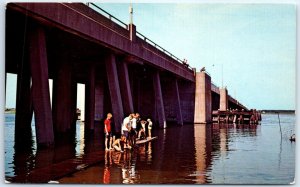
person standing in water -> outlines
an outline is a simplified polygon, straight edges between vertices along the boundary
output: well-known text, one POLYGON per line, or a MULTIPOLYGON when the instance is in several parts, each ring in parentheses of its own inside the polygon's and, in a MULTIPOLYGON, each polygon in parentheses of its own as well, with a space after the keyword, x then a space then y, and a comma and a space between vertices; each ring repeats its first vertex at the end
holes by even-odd
POLYGON ((148 125, 148 138, 149 138, 153 137, 151 136, 152 126, 153 125, 151 119, 147 119, 148 125))
POLYGON ((112 149, 112 138, 111 125, 111 121, 112 115, 113 114, 109 113, 108 112, 107 117, 104 122, 104 126, 105 140, 105 149, 106 151, 112 149), (109 149, 108 146, 108 138, 110 142, 109 143, 109 149))

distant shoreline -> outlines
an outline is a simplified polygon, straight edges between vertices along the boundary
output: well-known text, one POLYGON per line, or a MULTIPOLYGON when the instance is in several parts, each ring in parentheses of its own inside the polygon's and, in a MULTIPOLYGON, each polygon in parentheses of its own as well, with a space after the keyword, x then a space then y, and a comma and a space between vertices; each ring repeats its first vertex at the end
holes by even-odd
POLYGON ((294 110, 261 110, 262 113, 294 113, 294 115, 296 111, 294 110))
MULTIPOLYGON (((290 113, 288 114, 293 113, 295 114, 296 111, 294 110, 258 110, 262 112, 260 113, 290 113)), ((6 109, 5 110, 5 114, 13 114, 15 113, 15 109, 13 108, 8 108, 6 109)))

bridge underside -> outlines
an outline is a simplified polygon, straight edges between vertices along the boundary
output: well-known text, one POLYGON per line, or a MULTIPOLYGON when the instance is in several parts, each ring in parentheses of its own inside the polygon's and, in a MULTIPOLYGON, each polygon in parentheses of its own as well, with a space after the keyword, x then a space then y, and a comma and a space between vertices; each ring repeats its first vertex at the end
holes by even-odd
POLYGON ((87 132, 94 129, 94 120, 104 118, 108 112, 113 112, 116 132, 120 134, 120 127, 123 118, 132 112, 139 112, 143 118, 151 118, 158 127, 165 127, 166 122, 187 123, 192 123, 194 110, 194 83, 180 78, 176 75, 145 62, 139 61, 125 53, 118 52, 110 48, 88 40, 50 25, 45 25, 21 13, 8 8, 6 14, 6 73, 17 74, 16 125, 16 139, 25 140, 20 134, 30 127, 33 111, 35 115, 38 143, 47 145, 52 143, 59 134, 73 131, 76 121, 76 115, 77 83, 85 84, 85 128, 87 132), (51 90, 45 87, 49 79, 53 79, 52 104, 49 97, 51 90))

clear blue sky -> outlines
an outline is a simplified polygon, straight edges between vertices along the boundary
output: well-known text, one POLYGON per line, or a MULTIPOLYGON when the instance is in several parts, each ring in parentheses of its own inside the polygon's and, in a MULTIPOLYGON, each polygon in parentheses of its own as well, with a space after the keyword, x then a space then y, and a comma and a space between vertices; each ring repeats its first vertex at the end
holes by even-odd
MULTIPOLYGON (((181 59, 186 58, 191 66, 199 69, 204 66, 212 78, 212 81, 220 87, 222 84, 222 65, 223 67, 223 85, 227 87, 230 95, 237 98, 241 102, 249 108, 266 109, 295 109, 296 95, 296 5, 272 4, 189 4, 178 3, 176 4, 133 4, 133 21, 137 28, 137 30, 181 59)), ((97 4, 126 23, 130 22, 128 11, 129 4, 103 4, 97 4)))
MULTIPOLYGON (((205 65, 207 71, 211 76, 214 83, 218 86, 222 86, 222 66, 223 68, 223 85, 227 87, 230 95, 234 97, 249 108, 264 109, 295 109, 296 97, 296 6, 292 5, 276 4, 187 4, 180 3, 158 4, 139 4, 133 3, 133 9, 134 13, 133 17, 133 21, 136 26, 138 31, 149 38, 181 59, 186 58, 191 66, 199 69, 205 65)), ((123 3, 119 4, 98 3, 96 4, 124 22, 129 24, 128 4, 123 3)), ((8 94, 6 97, 7 100, 6 107, 14 107, 15 94, 8 94)), ((13 89, 8 85, 7 92, 13 93, 13 89)), ((13 81, 9 77, 9 81, 13 81)))

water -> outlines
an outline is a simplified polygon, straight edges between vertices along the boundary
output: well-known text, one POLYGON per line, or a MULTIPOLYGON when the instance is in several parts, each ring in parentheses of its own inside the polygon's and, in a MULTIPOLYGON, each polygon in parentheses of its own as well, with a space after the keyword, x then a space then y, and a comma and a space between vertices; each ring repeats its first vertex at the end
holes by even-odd
MULTIPOLYGON (((146 184, 268 184, 288 184, 294 181, 295 171, 295 142, 290 142, 289 137, 295 132, 295 114, 280 114, 282 137, 281 137, 277 114, 263 114, 263 120, 259 126, 225 124, 172 126, 166 129, 156 130, 152 133, 159 138, 141 146, 133 152, 122 153, 101 151, 103 147, 103 136, 98 133, 88 140, 84 139, 83 124, 78 122, 76 137, 73 144, 61 146, 50 151, 37 151, 34 143, 30 149, 30 153, 16 154, 13 147, 14 143, 14 115, 6 114, 5 131, 5 179, 14 182, 30 182, 28 175, 41 168, 47 171, 54 162, 57 167, 71 166, 78 162, 76 170, 50 179, 63 183, 81 183, 100 184, 104 183, 119 184, 125 183, 146 184), (99 155, 86 159, 87 155, 99 152, 99 155), (93 162, 92 166, 86 167, 85 162, 93 162)), ((99 123, 96 127, 100 127, 99 123)))

